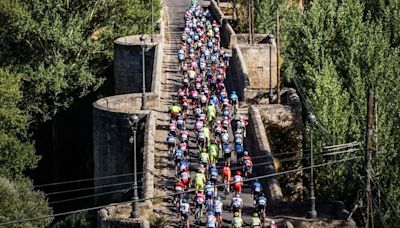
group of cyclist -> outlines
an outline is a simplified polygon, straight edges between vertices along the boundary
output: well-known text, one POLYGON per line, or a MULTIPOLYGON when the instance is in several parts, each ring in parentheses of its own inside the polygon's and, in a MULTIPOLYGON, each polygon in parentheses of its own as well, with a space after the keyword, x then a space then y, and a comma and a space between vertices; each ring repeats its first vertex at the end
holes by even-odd
MULTIPOLYGON (((192 0, 192 3, 185 13, 185 28, 180 40, 181 44, 177 56, 182 77, 181 85, 177 93, 178 101, 170 107, 170 120, 166 142, 168 146, 170 158, 175 165, 176 178, 174 202, 177 208, 178 216, 182 219, 184 227, 189 227, 190 201, 195 205, 195 220, 198 224, 205 210, 207 215, 206 224, 208 228, 222 227, 223 206, 222 197, 218 192, 219 185, 223 188, 224 199, 232 190, 233 194, 231 201, 230 208, 233 212, 232 227, 243 227, 244 223, 241 217, 241 213, 243 206, 243 200, 240 195, 242 191, 243 180, 252 174, 252 159, 249 154, 244 148, 243 143, 246 136, 246 129, 247 121, 237 113, 239 102, 238 96, 234 90, 228 95, 224 82, 229 61, 229 56, 226 50, 220 47, 220 34, 218 22, 211 20, 211 15, 208 9, 204 9, 196 0, 192 0), (192 177, 189 159, 189 139, 190 135, 186 125, 193 120, 196 146, 194 150, 198 156, 199 167, 193 171, 197 172, 192 177), (231 168, 231 156, 236 155, 236 166, 231 168), (234 134, 234 139, 231 143, 228 131, 232 130, 234 134), (194 192, 188 190, 192 188, 194 192)), ((267 204, 267 199, 264 195, 261 183, 256 181, 251 185, 256 213, 253 214, 251 227, 261 227, 267 204)))

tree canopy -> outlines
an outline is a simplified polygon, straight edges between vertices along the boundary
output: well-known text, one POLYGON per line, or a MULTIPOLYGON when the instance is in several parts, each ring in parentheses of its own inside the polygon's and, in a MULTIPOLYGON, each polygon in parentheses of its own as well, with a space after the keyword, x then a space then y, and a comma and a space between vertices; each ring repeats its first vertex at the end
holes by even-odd
MULTIPOLYGON (((274 19, 276 11, 270 9, 279 8, 281 17, 281 42, 284 77, 285 84, 292 87, 294 75, 301 81, 311 106, 326 132, 316 131, 316 143, 320 148, 327 143, 325 134, 329 135, 335 144, 353 141, 365 142, 367 101, 367 88, 374 88, 377 104, 375 151, 373 156, 374 178, 378 181, 389 201, 393 202, 394 208, 381 208, 382 217, 390 224, 398 224, 400 217, 396 221, 395 210, 400 211, 400 183, 398 178, 400 158, 398 150, 400 146, 400 111, 400 82, 399 50, 400 1, 396 0, 382 1, 338 0, 324 0, 304 1, 303 9, 291 1, 280 0, 276 1, 260 0, 261 4, 257 11, 257 32, 274 31, 274 23, 266 23, 274 19)), ((363 169, 363 160, 349 164, 317 171, 317 192, 319 199, 337 199, 345 201, 350 208, 355 201, 357 190, 362 186, 356 172, 363 169)))
MULTIPOLYGON (((121 36, 151 32, 151 4, 154 3, 154 21, 159 20, 161 5, 160 0, 147 1, 141 0, 109 0, 105 1, 91 0, 82 1, 78 0, 54 0, 50 1, 34 0, 1 0, 0 5, 0 161, 0 201, 2 206, 0 210, 0 223, 10 221, 47 215, 51 215, 51 211, 43 194, 33 189, 33 185, 24 175, 24 171, 35 168, 38 164, 40 157, 36 155, 32 132, 41 124, 52 119, 59 110, 67 109, 76 99, 81 98, 96 90, 107 80, 112 80, 113 40, 121 36)), ((44 227, 50 223, 52 219, 46 219, 14 225, 17 227, 44 227)))

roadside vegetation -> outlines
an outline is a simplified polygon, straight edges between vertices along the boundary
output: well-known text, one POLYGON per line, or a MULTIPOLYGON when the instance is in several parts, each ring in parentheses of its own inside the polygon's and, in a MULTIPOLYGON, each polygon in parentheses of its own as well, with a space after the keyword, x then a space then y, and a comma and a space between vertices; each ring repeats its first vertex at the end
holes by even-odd
MULTIPOLYGON (((280 17, 281 49, 282 69, 284 85, 294 87, 294 76, 300 82, 312 108, 322 127, 315 128, 314 133, 316 150, 321 151, 323 146, 356 141, 365 142, 367 102, 367 89, 374 88, 377 108, 375 147, 373 158, 374 178, 376 182, 373 190, 377 198, 377 207, 380 214, 376 214, 377 225, 382 225, 381 217, 390 227, 395 226, 400 222, 396 211, 400 211, 400 152, 400 64, 400 0, 376 1, 346 0, 305 0, 301 1, 291 0, 255 0, 256 24, 256 32, 260 33, 275 32, 276 9, 279 9, 280 17), (385 201, 393 206, 385 206, 385 201)), ((336 165, 317 170, 316 185, 317 200, 330 200, 335 199, 344 201, 350 210, 357 199, 357 192, 363 185, 357 173, 363 174, 364 160, 360 159, 343 165, 336 165)), ((319 157, 315 162, 320 163, 326 162, 319 157)), ((349 154, 341 158, 354 156, 354 154, 349 154)), ((241 21, 245 24, 246 20, 241 21)))
MULTIPOLYGON (((110 0, 106 1, 90 0, 83 1, 69 0, 54 0, 50 1, 36 0, 1 0, 0 5, 0 72, 0 191, 2 196, 0 200, 0 223, 22 219, 51 215, 51 210, 44 194, 33 189, 32 181, 24 176, 24 172, 36 168, 41 157, 36 155, 35 146, 32 134, 37 127, 53 118, 59 111, 67 109, 77 100, 99 89, 105 81, 112 80, 113 40, 120 36, 144 33, 150 33, 151 27, 151 1, 135 0, 110 0)), ((53 219, 43 219, 6 226, 9 227, 44 227, 50 224, 53 219)), ((158 20, 161 7, 160 0, 154 0, 155 21, 158 20)))

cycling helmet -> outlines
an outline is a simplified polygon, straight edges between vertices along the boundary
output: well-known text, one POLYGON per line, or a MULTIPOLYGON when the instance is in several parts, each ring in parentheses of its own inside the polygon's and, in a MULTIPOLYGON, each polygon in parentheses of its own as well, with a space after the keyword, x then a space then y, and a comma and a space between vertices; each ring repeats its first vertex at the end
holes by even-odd
POLYGON ((244 155, 247 156, 248 155, 248 151, 244 151, 244 155))
POLYGON ((236 175, 241 175, 241 171, 236 171, 236 175))

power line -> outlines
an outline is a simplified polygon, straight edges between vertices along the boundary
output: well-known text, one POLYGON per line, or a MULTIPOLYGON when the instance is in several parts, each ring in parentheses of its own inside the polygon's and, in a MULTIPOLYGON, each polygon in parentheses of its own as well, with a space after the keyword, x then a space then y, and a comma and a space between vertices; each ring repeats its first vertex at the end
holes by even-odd
MULTIPOLYGON (((128 188, 117 190, 106 192, 94 194, 78 197, 72 198, 61 200, 49 202, 49 205, 52 205, 65 202, 73 201, 81 199, 89 198, 97 196, 107 195, 109 194, 118 193, 120 192, 125 194, 126 193, 130 190, 134 188, 133 187, 129 187, 131 188, 128 188)), ((140 186, 138 186, 138 188, 143 188, 140 186)))
POLYGON ((388 227, 380 211, 377 206, 376 202, 374 198, 370 198, 372 199, 373 206, 374 205, 376 210, 375 211, 379 216, 380 219, 382 223, 384 228, 388 227))
MULTIPOLYGON (((261 158, 270 156, 274 156, 275 157, 284 155, 295 154, 299 153, 299 151, 293 151, 289 152, 285 152, 276 154, 271 153, 270 155, 263 155, 251 157, 254 158, 261 158)), ((324 147, 325 151, 329 152, 332 151, 343 149, 345 149, 349 147, 354 147, 356 145, 360 145, 362 144, 358 143, 350 146, 342 146, 347 144, 337 145, 339 147, 332 147, 331 145, 329 149, 325 149, 329 147, 324 147)), ((313 154, 316 155, 324 154, 327 155, 332 155, 335 153, 329 154, 331 153, 316 153, 318 154, 313 154)), ((311 150, 307 149, 306 150, 302 150, 303 152, 307 151, 307 152, 311 150)))
MULTIPOLYGON (((125 185, 132 184, 135 182, 130 181, 132 182, 125 182, 114 184, 100 186, 96 186, 84 188, 74 189, 69 190, 61 191, 46 193, 47 196, 54 195, 62 194, 67 193, 82 191, 94 189, 110 187, 125 185)), ((140 182, 142 181, 137 181, 140 182)))
MULTIPOLYGON (((324 154, 323 153, 314 155, 315 156, 322 156, 331 155, 342 154, 351 152, 360 151, 360 149, 348 149, 350 150, 336 152, 324 154)), ((288 158, 279 160, 280 164, 281 163, 292 161, 297 161, 301 159, 296 157, 290 157, 292 158, 288 158)), ((262 165, 274 164, 274 161, 268 161, 270 162, 257 163, 252 165, 252 167, 256 167, 262 165)), ((234 167, 231 169, 232 171, 242 169, 242 167, 238 166, 236 167, 234 167)), ((300 158, 303 159, 307 159, 311 157, 310 155, 300 158)))
MULTIPOLYGON (((329 162, 301 168, 271 174, 263 175, 246 179, 242 182, 247 182, 252 181, 258 179, 263 179, 267 178, 300 171, 303 170, 308 170, 308 169, 321 167, 338 163, 344 162, 361 158, 361 156, 355 156, 355 157, 329 162)), ((37 217, 33 218, 17 220, 12 221, 3 223, 0 223, 0 226, 8 225, 18 223, 26 222, 55 217, 67 215, 71 214, 100 209, 111 205, 109 203, 108 205, 104 205, 93 207, 76 210, 58 213, 51 215, 37 217)), ((119 205, 150 200, 162 198, 172 197, 180 194, 193 192, 195 191, 193 188, 182 193, 175 193, 169 194, 162 196, 156 196, 144 198, 137 200, 133 200, 112 204, 115 205, 119 205)), ((224 182, 221 184, 215 185, 215 187, 225 186, 224 182)), ((234 183, 234 181, 231 181, 230 184, 234 183)))
POLYGON ((127 189, 121 189, 119 190, 112 191, 101 193, 89 195, 78 197, 72 198, 61 200, 49 202, 49 205, 52 205, 65 202, 73 201, 81 199, 89 198, 97 196, 105 195, 122 192, 126 193, 123 191, 127 189))
POLYGON ((385 194, 381 186, 376 177, 377 176, 372 176, 372 180, 375 185, 380 189, 381 193, 384 197, 382 198, 385 203, 387 207, 391 208, 392 212, 393 210, 394 212, 398 219, 399 217, 400 219, 400 216, 398 212, 394 206, 391 202, 391 201, 386 199, 388 198, 385 194))
MULTIPOLYGON (((37 185, 34 185, 35 188, 42 187, 54 186, 59 185, 74 183, 84 182, 88 181, 97 180, 107 179, 121 177, 133 175, 133 173, 128 173, 124 174, 115 175, 100 177, 94 178, 80 179, 67 181, 59 182, 50 183, 37 185)), ((143 172, 139 172, 138 174, 143 174, 143 172)))

